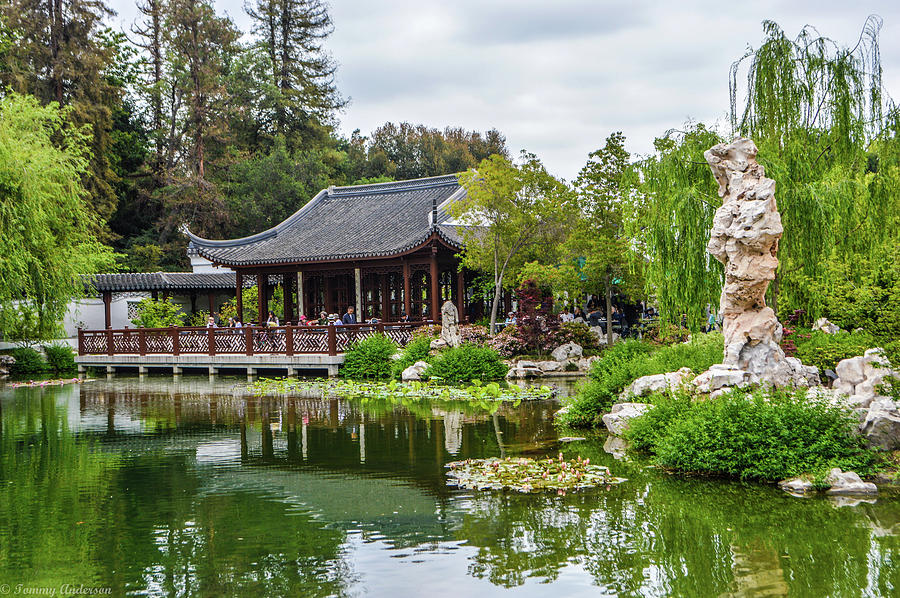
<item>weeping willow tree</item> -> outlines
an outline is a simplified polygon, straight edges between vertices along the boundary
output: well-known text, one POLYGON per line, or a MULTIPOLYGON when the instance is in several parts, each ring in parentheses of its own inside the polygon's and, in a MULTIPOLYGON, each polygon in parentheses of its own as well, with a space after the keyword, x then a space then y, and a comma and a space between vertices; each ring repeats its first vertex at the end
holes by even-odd
MULTIPOLYGON (((807 26, 792 40, 774 22, 764 21, 765 42, 757 49, 749 51, 732 66, 729 77, 731 134, 751 137, 759 148, 759 159, 778 186, 776 195, 785 231, 779 249, 780 266, 769 292, 769 303, 781 313, 803 308, 810 319, 822 313, 821 289, 829 284, 824 267, 828 261, 871 257, 896 242, 900 203, 900 172, 898 168, 898 113, 883 87, 878 42, 881 19, 869 17, 854 47, 844 48, 807 26)), ((714 210, 720 203, 702 151, 721 140, 705 127, 696 126, 683 133, 657 140, 656 154, 639 164, 647 204, 639 222, 634 224, 645 241, 651 264, 647 279, 657 297, 663 316, 671 320, 686 312, 695 327, 707 302, 714 302, 722 281, 721 267, 704 253, 714 210)))

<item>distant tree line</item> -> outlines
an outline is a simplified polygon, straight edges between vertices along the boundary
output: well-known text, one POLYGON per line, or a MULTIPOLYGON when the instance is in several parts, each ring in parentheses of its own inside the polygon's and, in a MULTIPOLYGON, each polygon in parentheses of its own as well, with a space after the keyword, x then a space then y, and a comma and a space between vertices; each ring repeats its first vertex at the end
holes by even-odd
POLYGON ((113 31, 105 23, 114 14, 103 0, 7 0, 0 7, 0 94, 34 95, 41 104, 59 103, 73 127, 89 127, 89 165, 81 177, 97 238, 117 250, 121 268, 140 271, 185 268, 185 240, 178 228, 185 222, 200 235, 216 238, 253 234, 277 223, 304 205, 322 187, 463 172, 493 154, 508 155, 504 137, 497 129, 482 133, 456 128, 436 129, 420 125, 386 123, 367 136, 355 131, 348 139, 337 132, 337 115, 347 102, 335 86, 335 64, 324 46, 334 27, 323 0, 249 0, 245 8, 253 23, 246 37, 228 17, 217 14, 212 0, 137 0, 139 17, 127 33, 113 31))

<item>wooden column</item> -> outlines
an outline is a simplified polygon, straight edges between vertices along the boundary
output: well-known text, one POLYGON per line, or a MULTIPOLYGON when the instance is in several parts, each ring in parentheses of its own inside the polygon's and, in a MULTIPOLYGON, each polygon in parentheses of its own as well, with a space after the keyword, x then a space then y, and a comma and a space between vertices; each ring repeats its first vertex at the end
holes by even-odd
POLYGON ((387 272, 380 275, 381 297, 382 301, 381 310, 382 311, 381 318, 382 321, 389 321, 390 317, 390 297, 391 287, 390 283, 391 279, 391 273, 387 272))
POLYGON ((439 272, 437 258, 437 246, 433 244, 430 261, 430 313, 430 319, 438 323, 438 317, 440 310, 440 289, 439 272))
POLYGON ((111 307, 112 295, 111 291, 104 291, 102 296, 104 305, 104 310, 105 328, 111 328, 111 307))
POLYGON ((236 274, 236 301, 237 317, 240 322, 244 325, 243 312, 242 294, 243 288, 243 273, 239 271, 236 274))
POLYGON ((292 322, 295 320, 294 315, 294 285, 293 283, 296 278, 296 273, 284 273, 282 276, 284 303, 284 322, 292 322))
POLYGON ((325 298, 324 303, 324 308, 329 314, 334 313, 334 308, 332 296, 332 278, 325 273, 323 277, 324 285, 325 298))
POLYGON ((215 293, 209 291, 208 296, 208 300, 209 314, 213 316, 215 309, 215 293))
POLYGON ((402 273, 403 277, 403 299, 404 311, 408 317, 410 314, 410 272, 408 263, 404 258, 403 263, 403 269, 402 273))
MULTIPOLYGON (((302 270, 296 273, 297 287, 297 305, 298 317, 305 314, 304 290, 303 289, 303 275, 302 270)), ((318 314, 309 314, 308 318, 312 318, 313 316, 318 317, 318 314)))
POLYGON ((355 301, 355 307, 357 322, 361 322, 362 304, 361 274, 361 269, 357 267, 354 270, 355 301))
POLYGON ((267 287, 268 283, 268 274, 257 274, 258 300, 258 325, 264 325, 268 316, 268 291, 267 287))
POLYGON ((465 301, 465 279, 463 270, 459 269, 457 273, 457 298, 456 296, 457 307, 459 314, 459 322, 466 322, 465 301))
POLYGON ((197 295, 194 291, 190 294, 191 308, 191 314, 196 313, 197 309, 196 305, 197 301, 197 295))

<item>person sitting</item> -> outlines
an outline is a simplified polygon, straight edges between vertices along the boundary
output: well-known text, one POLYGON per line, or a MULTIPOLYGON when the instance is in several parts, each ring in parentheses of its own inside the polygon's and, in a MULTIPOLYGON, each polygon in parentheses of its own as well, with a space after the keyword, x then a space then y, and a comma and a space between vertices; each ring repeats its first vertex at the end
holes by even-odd
POLYGON ((347 307, 347 310, 341 319, 344 325, 356 324, 357 320, 354 306, 351 305, 347 307))
POLYGON ((216 327, 215 318, 211 315, 210 315, 207 320, 207 324, 205 325, 209 328, 213 328, 216 327))
POLYGON ((343 326, 344 324, 342 320, 338 315, 339 314, 332 314, 328 316, 329 324, 335 326, 343 326))
POLYGON ((584 313, 580 307, 576 307, 573 314, 573 319, 572 321, 580 323, 585 323, 585 317, 584 313))
POLYGON ((228 320, 227 327, 234 327, 235 320, 234 317, 229 317, 228 320))
POLYGON ((516 320, 515 313, 513 312, 509 312, 506 319, 504 323, 506 325, 514 325, 516 324, 516 320))
POLYGON ((409 315, 404 311, 400 314, 399 322, 409 322, 410 320, 409 315))
POLYGON ((574 319, 574 315, 570 309, 566 308, 560 313, 559 317, 561 322, 572 322, 574 319))
POLYGON ((329 324, 329 315, 326 311, 322 310, 319 315, 318 324, 323 326, 329 324))
POLYGON ((242 324, 240 320, 236 318, 232 318, 232 327, 239 328, 243 328, 242 324))
POLYGON ((599 308, 595 308, 587 314, 587 319, 590 326, 600 326, 600 321, 603 317, 603 314, 599 308))
POLYGON ((271 309, 268 313, 268 317, 265 325, 268 327, 279 327, 279 321, 277 317, 271 309))

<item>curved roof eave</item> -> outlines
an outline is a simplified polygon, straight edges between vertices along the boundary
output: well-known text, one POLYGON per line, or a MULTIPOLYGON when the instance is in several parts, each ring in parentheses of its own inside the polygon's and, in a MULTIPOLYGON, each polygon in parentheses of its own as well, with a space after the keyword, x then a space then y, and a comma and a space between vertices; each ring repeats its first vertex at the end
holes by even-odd
POLYGON ((205 252, 202 246, 198 247, 198 253, 203 257, 219 265, 235 267, 258 265, 284 265, 305 264, 360 259, 372 259, 404 255, 420 249, 425 246, 435 236, 451 249, 461 250, 463 246, 447 236, 439 227, 432 227, 426 235, 416 241, 394 251, 348 254, 341 254, 317 256, 313 258, 273 258, 253 261, 245 260, 229 260, 205 252))

